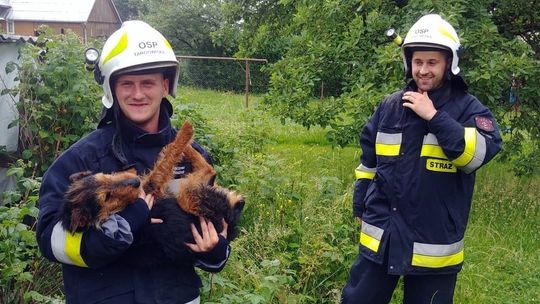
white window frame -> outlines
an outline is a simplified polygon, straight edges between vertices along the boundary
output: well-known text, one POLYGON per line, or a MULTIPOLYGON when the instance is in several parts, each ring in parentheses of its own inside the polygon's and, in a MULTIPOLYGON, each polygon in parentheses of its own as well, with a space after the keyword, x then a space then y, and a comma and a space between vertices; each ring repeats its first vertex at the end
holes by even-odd
POLYGON ((13 20, 6 20, 7 28, 6 27, 7 34, 15 34, 15 24, 13 20))

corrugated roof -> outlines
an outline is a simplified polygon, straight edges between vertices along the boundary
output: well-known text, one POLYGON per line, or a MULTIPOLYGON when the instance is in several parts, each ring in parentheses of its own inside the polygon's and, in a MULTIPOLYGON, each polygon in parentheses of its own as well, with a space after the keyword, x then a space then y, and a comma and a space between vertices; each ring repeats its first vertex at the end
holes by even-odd
POLYGON ((11 0, 10 3, 12 10, 8 19, 15 20, 30 20, 56 22, 86 22, 90 14, 96 0, 11 0))
POLYGON ((7 34, 0 34, 0 43, 5 43, 22 42, 26 42, 34 44, 37 42, 37 37, 31 36, 26 36, 7 34))

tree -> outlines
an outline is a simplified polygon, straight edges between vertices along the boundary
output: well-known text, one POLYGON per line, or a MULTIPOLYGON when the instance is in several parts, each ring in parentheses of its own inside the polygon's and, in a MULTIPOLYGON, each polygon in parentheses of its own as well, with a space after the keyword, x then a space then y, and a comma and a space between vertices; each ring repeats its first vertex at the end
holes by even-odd
MULTIPOLYGON (((237 49, 235 41, 219 40, 214 41, 213 34, 221 27, 222 19, 219 0, 210 1, 192 0, 177 1, 169 0, 165 1, 148 1, 148 12, 142 18, 157 28, 171 43, 177 55, 192 55, 205 56, 228 57, 233 55, 237 49)), ((238 64, 233 62, 189 60, 191 61, 180 61, 183 65, 181 71, 181 81, 187 84, 222 90, 222 89, 241 88, 243 74, 239 73, 238 64)))
MULTIPOLYGON (((250 1, 252 10, 235 10, 244 14, 237 17, 242 30, 241 39, 263 37, 259 39, 240 40, 240 51, 259 52, 268 52, 268 44, 251 42, 264 41, 275 41, 277 35, 286 47, 272 50, 281 55, 271 66, 270 90, 265 98, 266 107, 285 121, 291 120, 308 127, 316 125, 329 127, 328 138, 337 145, 345 145, 353 141, 378 102, 386 95, 405 86, 400 49, 386 39, 384 33, 390 27, 395 28, 404 36, 413 23, 421 16, 428 13, 439 13, 455 27, 465 48, 460 60, 460 66, 473 94, 492 109, 503 130, 509 134, 505 138, 512 154, 503 152, 503 158, 511 158, 518 162, 515 167, 519 174, 530 174, 538 170, 540 159, 534 155, 540 155, 540 115, 539 96, 540 71, 533 47, 525 43, 525 33, 508 30, 506 35, 501 35, 495 24, 497 15, 510 4, 501 5, 495 14, 491 1, 479 0, 473 2, 464 0, 448 1, 341 1, 313 0, 309 1, 250 1), (283 18, 264 10, 270 5, 286 12, 283 18)), ((238 5, 246 1, 224 1, 238 5)), ((537 11, 530 8, 528 15, 535 15, 537 11)), ((536 24, 529 18, 530 25, 536 24)))
POLYGON ((16 73, 20 83, 12 89, 8 93, 14 96, 18 94, 19 98, 17 105, 19 119, 11 124, 18 124, 20 128, 19 137, 19 148, 23 159, 32 161, 36 168, 30 168, 39 177, 60 154, 64 150, 87 133, 94 129, 99 116, 99 104, 95 102, 101 89, 92 78, 92 74, 85 70, 82 64, 82 56, 84 48, 76 34, 69 30, 64 35, 53 35, 51 29, 43 26, 39 28, 41 33, 36 44, 25 44, 21 51, 20 64, 11 62, 6 66, 11 72, 16 73))
POLYGON ((530 45, 536 54, 536 59, 540 59, 540 14, 538 13, 540 10, 540 1, 517 0, 507 1, 493 1, 490 6, 489 10, 493 17, 493 20, 501 34, 510 39, 516 36, 520 37, 530 45))
POLYGON ((127 20, 137 19, 148 11, 147 5, 147 1, 143 0, 113 0, 114 3, 122 20, 126 21, 127 20))

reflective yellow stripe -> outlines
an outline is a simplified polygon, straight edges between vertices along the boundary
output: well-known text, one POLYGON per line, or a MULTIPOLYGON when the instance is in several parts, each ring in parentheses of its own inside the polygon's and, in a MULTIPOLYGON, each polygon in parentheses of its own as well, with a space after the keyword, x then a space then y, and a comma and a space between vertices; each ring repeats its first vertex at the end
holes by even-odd
POLYGON ((73 234, 68 232, 66 233, 65 248, 65 252, 67 256, 75 265, 82 267, 88 267, 82 258, 80 253, 82 238, 83 233, 75 233, 73 234))
POLYGON ((448 159, 443 150, 440 146, 436 137, 433 133, 429 133, 424 136, 421 152, 421 157, 433 157, 443 159, 448 159))
POLYGON ((466 173, 468 173, 472 172, 480 167, 483 163, 485 158, 486 150, 486 141, 484 137, 478 132, 476 132, 476 143, 474 156, 472 160, 465 166, 460 169, 466 173))
POLYGON ((431 268, 440 268, 444 267, 457 265, 463 262, 464 258, 464 253, 462 249, 460 252, 447 256, 429 256, 418 254, 413 254, 412 261, 412 265, 415 266, 431 268))
POLYGON ((126 49, 128 44, 128 40, 127 33, 124 33, 120 38, 117 44, 110 52, 105 58, 102 64, 103 65, 104 65, 111 59, 122 52, 126 49))
POLYGON ((355 175, 356 179, 373 179, 375 175, 375 172, 369 172, 357 170, 355 170, 355 175))
POLYGON ((476 132, 477 132, 475 128, 465 128, 464 133, 465 146, 464 151, 459 157, 452 161, 457 167, 462 167, 468 164, 473 158, 475 154, 476 146, 476 132))
POLYGON ((375 252, 378 252, 379 244, 380 246, 380 241, 362 232, 360 234, 360 243, 364 246, 375 252))
POLYGON ((355 170, 355 175, 356 179, 373 179, 377 170, 375 169, 377 168, 371 168, 367 167, 362 164, 360 164, 355 170))
POLYGON ((169 40, 164 39, 165 46, 170 49, 172 49, 172 47, 168 41, 169 40))
POLYGON ((458 43, 457 37, 456 37, 453 35, 442 26, 439 26, 438 29, 439 33, 444 36, 450 39, 455 43, 458 43))
POLYGON ((402 133, 390 133, 378 132, 376 138, 376 143, 375 147, 377 155, 384 156, 399 156, 400 147, 402 139, 402 133))
POLYGON ((421 157, 432 157, 444 159, 447 159, 447 157, 444 153, 441 147, 437 145, 423 145, 421 151, 421 157))
POLYGON ((398 143, 397 145, 393 144, 376 144, 376 153, 377 155, 386 156, 399 156, 400 146, 398 143))
POLYGON ((457 242, 449 244, 434 244, 413 242, 413 254, 411 263, 413 266, 417 266, 431 268, 438 268, 457 265, 463 262, 463 250, 464 244, 463 239, 457 242))
POLYGON ((366 247, 375 252, 378 252, 379 245, 383 235, 384 234, 384 230, 376 226, 370 224, 362 220, 361 227, 360 240, 360 244, 366 247))

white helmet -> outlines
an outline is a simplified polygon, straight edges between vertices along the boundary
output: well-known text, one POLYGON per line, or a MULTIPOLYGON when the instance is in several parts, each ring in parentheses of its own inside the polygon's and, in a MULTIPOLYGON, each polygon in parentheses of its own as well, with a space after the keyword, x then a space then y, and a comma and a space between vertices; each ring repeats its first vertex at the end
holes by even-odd
POLYGON ((437 14, 430 14, 422 17, 411 27, 404 40, 402 47, 402 55, 406 74, 410 77, 411 69, 410 64, 413 51, 419 49, 442 49, 451 52, 452 56, 451 70, 452 74, 457 75, 460 71, 458 64, 459 60, 458 53, 461 47, 461 45, 457 33, 451 25, 437 14))
POLYGON ((175 97, 179 73, 179 64, 170 44, 163 35, 145 22, 144 21, 125 21, 121 27, 109 37, 105 43, 99 59, 98 67, 101 75, 101 80, 104 92, 102 100, 103 105, 107 108, 111 108, 114 100, 114 96, 111 88, 113 76, 152 69, 158 69, 164 72, 165 77, 169 79, 169 94, 175 97))

